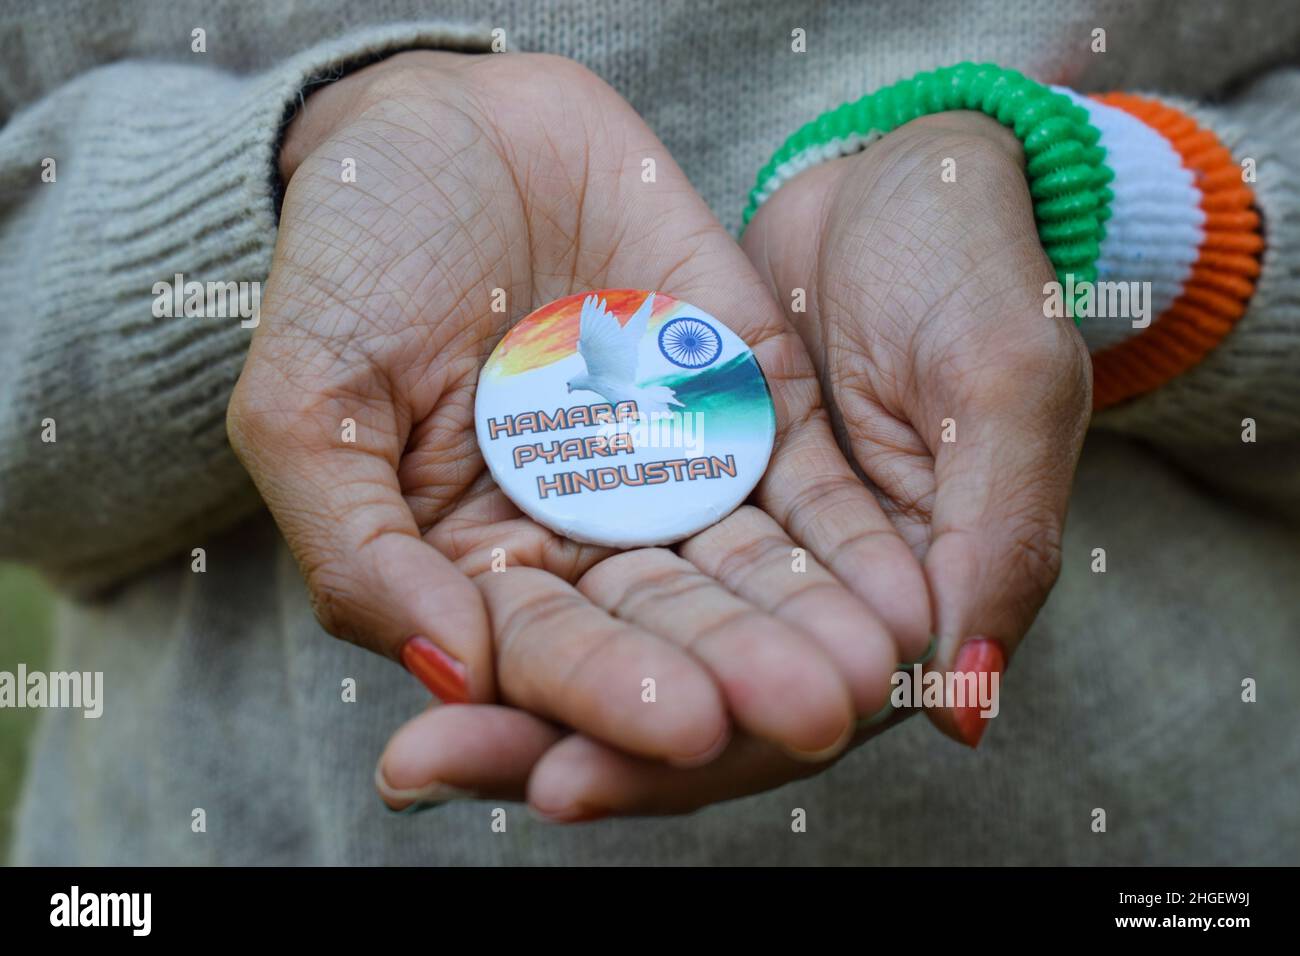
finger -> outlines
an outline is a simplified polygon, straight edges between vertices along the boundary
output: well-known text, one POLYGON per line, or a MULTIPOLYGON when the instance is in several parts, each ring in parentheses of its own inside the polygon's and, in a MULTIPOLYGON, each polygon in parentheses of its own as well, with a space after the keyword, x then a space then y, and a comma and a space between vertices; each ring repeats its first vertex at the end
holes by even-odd
POLYGON ((476 579, 487 601, 498 652, 498 677, 503 698, 515 706, 563 724, 636 754, 688 766, 712 760, 725 745, 731 731, 721 693, 701 663, 678 646, 609 616, 571 586, 548 573, 530 568, 513 568, 502 574, 484 573, 476 579), (647 699, 647 681, 654 681, 654 701, 647 699))
MULTIPOLYGON (((843 748, 851 734, 854 718, 852 699, 834 663, 809 637, 736 596, 686 560, 665 549, 644 549, 610 558, 589 571, 577 585, 580 591, 615 617, 687 648, 712 673, 739 728, 783 747, 805 760, 822 760, 843 748)), ((666 694, 664 707, 673 688, 655 686, 666 694)))
POLYGON ((553 823, 577 823, 618 815, 655 815, 688 813, 713 803, 765 790, 820 771, 824 766, 798 760, 768 743, 749 737, 738 737, 716 761, 690 771, 638 759, 580 735, 573 735, 551 748, 536 764, 527 786, 527 800, 532 810, 553 823))
POLYGON ((715 578, 741 598, 810 636, 833 663, 849 689, 855 717, 879 712, 888 697, 890 677, 898 660, 898 649, 878 616, 814 558, 800 552, 776 521, 757 508, 743 507, 727 519, 681 545, 681 555, 710 578, 715 578))
POLYGON ((812 552, 833 574, 859 594, 886 624, 904 660, 913 660, 925 653, 931 634, 929 598, 924 576, 914 553, 882 510, 874 496, 853 471, 838 448, 824 413, 819 410, 777 439, 780 444, 759 487, 756 500, 800 544, 812 552))
MULTIPOLYGON (((947 366, 970 370, 933 385, 920 419, 928 423, 935 460, 933 538, 924 563, 932 588, 940 640, 933 666, 987 680, 1000 673, 1033 620, 1059 574, 1061 538, 1070 490, 1090 407, 1090 367, 1082 341, 1072 324, 1045 319, 1034 291, 1043 285, 1032 281, 1017 287, 998 303, 1000 333, 947 366), (940 440, 942 418, 949 418, 948 441, 940 440)), ((938 725, 961 741, 975 746, 988 724, 978 713, 996 709, 969 705, 933 713, 938 725)), ((1046 283, 1051 275, 1045 256, 1033 249, 1046 283)))
MULTIPOLYGON (((751 347, 769 383, 777 419, 776 449, 767 476, 759 486, 757 500, 805 547, 879 612, 908 659, 919 657, 929 643, 929 607, 923 574, 913 554, 897 536, 870 492, 861 485, 835 444, 822 407, 820 386, 803 346, 751 262, 719 222, 651 131, 637 120, 622 142, 621 162, 591 168, 594 177, 618 174, 607 190, 618 199, 619 216, 609 217, 607 204, 575 204, 568 201, 551 213, 550 220, 563 223, 578 210, 581 235, 593 249, 613 249, 609 255, 576 257, 571 240, 557 245, 536 271, 554 277, 551 299, 585 288, 655 288, 709 312, 733 330, 751 347), (644 159, 653 159, 658 173, 652 183, 627 173, 642 170, 644 159)), ((583 181, 582 193, 596 188, 583 181)))
POLYGON ((377 766, 375 784, 383 802, 394 811, 422 809, 455 799, 493 798, 523 801, 528 777, 536 763, 566 732, 532 715, 510 708, 488 705, 471 705, 451 708, 432 707, 407 723, 392 736, 377 766))
MULTIPOLYGON (((864 599, 884 622, 906 661, 923 655, 930 639, 930 608, 925 579, 917 559, 843 456, 834 439, 821 400, 820 386, 798 338, 785 324, 767 292, 748 301, 743 309, 724 310, 721 315, 742 317, 737 331, 750 342, 770 386, 777 415, 777 438, 772 459, 754 500, 786 529, 793 540, 816 556, 831 572, 864 599)), ((756 275, 745 259, 744 275, 756 275)))
MULTIPOLYGON (((557 823, 578 823, 618 815, 660 815, 692 812, 710 804, 754 794, 823 771, 848 751, 817 764, 800 759, 769 743, 746 735, 736 735, 718 759, 698 768, 676 768, 630 756, 577 733, 560 740, 535 764, 526 789, 530 806, 542 817, 557 823)), ((904 722, 916 710, 892 710, 858 722, 851 746, 858 746, 904 722)))
MULTIPOLYGON (((574 823, 621 815, 656 815, 690 813, 707 805, 762 792, 823 771, 830 763, 814 764, 794 758, 771 744, 746 736, 736 736, 723 754, 706 766, 688 769, 669 767, 622 753, 581 735, 568 736, 549 749, 536 764, 526 787, 529 806, 542 817, 557 823, 574 823)), ((883 731, 883 727, 859 734, 858 743, 883 731)))
POLYGON ((369 381, 314 388, 301 387, 258 357, 256 344, 229 406, 228 430, 234 449, 255 482, 304 574, 318 620, 327 632, 404 663, 444 702, 483 701, 493 697, 493 671, 487 616, 477 589, 450 561, 422 540, 395 473, 407 430, 390 396, 374 396, 369 381), (350 420, 354 433, 343 431, 350 420))
MULTIPOLYGON (((777 336, 766 342, 759 358, 778 402, 779 444, 756 499, 799 542, 807 546, 841 580, 853 588, 885 622, 905 661, 923 656, 931 640, 930 602, 924 575, 913 551, 840 451, 823 407, 821 387, 810 356, 794 337, 777 336)), ((779 191, 745 232, 744 248, 771 302, 776 295, 784 305, 785 289, 815 289, 816 243, 796 240, 772 225, 791 204, 802 201, 820 203, 822 192, 814 188, 779 191)), ((800 321, 799 330, 808 346, 821 353, 817 322, 807 320, 817 304, 810 303, 807 311, 789 314, 800 321)), ((800 177, 833 177, 819 167, 800 177)))
POLYGON ((544 570, 570 583, 575 583, 592 565, 614 553, 614 549, 581 543, 560 536, 523 515, 485 471, 454 509, 426 534, 425 539, 454 562, 471 579, 486 571, 522 566, 544 570))

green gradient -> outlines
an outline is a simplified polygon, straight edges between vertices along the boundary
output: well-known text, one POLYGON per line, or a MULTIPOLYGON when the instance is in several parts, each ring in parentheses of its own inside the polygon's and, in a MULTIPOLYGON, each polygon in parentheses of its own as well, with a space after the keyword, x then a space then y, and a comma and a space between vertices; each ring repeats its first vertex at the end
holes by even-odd
POLYGON ((706 434, 747 435, 774 428, 774 414, 766 381, 752 354, 745 352, 725 363, 699 371, 661 377, 647 384, 665 385, 673 389, 684 407, 673 411, 687 413, 703 413, 706 434))

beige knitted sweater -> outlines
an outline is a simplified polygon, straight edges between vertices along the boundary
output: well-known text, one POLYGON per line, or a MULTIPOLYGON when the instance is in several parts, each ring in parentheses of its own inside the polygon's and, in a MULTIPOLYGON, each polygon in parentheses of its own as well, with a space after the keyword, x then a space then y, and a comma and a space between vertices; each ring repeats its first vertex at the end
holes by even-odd
POLYGON ((0 524, 0 556, 40 566, 65 588, 55 668, 104 672, 104 717, 53 709, 43 717, 17 828, 15 858, 24 863, 636 863, 1300 863, 1300 537, 1300 275, 1300 74, 1300 17, 1293 2, 1119 2, 647 3, 527 3, 174 0, 126 5, 69 0, 0 7, 0 524), (225 442, 224 410, 251 333, 234 321, 154 317, 152 286, 175 276, 264 279, 276 234, 275 153, 281 123, 305 88, 402 46, 486 47, 496 27, 512 49, 559 52, 581 60, 617 87, 655 130, 726 225, 735 228, 756 171, 789 132, 824 109, 922 69, 968 59, 994 61, 1078 90, 1151 90, 1182 97, 1237 155, 1254 157, 1268 246, 1249 313, 1207 360, 1154 393, 1099 416, 1083 455, 1064 545, 1064 573, 1005 681, 1002 712, 978 753, 965 751, 915 720, 856 751, 829 772, 774 792, 686 817, 551 828, 510 806, 506 833, 492 832, 492 803, 463 802, 410 818, 385 813, 370 784, 386 736, 428 699, 408 674, 319 631, 295 566, 225 442), (190 550, 206 548, 207 573, 191 573, 190 550), (340 681, 356 678, 357 703, 341 701, 340 681), (1095 547, 1107 549, 1107 573, 1090 571, 1095 547), (791 52, 792 29, 806 30, 807 54, 791 52), (807 832, 791 832, 792 809, 807 810, 807 832), (1244 417, 1256 419, 1258 442, 1241 442, 1244 417), (1240 699, 1246 677, 1258 681, 1257 703, 1240 699), (1107 832, 1093 832, 1093 809, 1106 809, 1107 832), (1106 30, 1106 53, 1091 50, 1094 28, 1106 30), (57 422, 57 442, 41 441, 45 418, 57 422), (206 833, 191 829, 193 809, 206 810, 206 833), (57 160, 57 180, 41 181, 46 157, 57 160), (206 53, 192 51, 195 28, 205 30, 206 53))

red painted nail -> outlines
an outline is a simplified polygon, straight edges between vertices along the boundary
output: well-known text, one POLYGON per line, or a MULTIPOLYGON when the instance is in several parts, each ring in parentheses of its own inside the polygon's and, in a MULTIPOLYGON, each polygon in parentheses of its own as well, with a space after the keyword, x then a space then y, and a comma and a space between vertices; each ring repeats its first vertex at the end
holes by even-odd
MULTIPOLYGON (((976 687, 980 693, 1000 693, 1000 676, 1005 667, 1006 657, 1002 644, 996 640, 987 638, 977 638, 968 641, 960 648, 954 667, 954 672, 965 673, 988 674, 986 690, 976 687), (993 674, 999 675, 997 686, 992 683, 993 674)), ((966 706, 955 708, 954 718, 960 736, 967 745, 973 748, 977 747, 992 717, 981 716, 981 702, 968 700, 966 706)))
POLYGON ((445 704, 458 703, 467 703, 469 699, 466 668, 463 664, 446 653, 425 637, 415 636, 408 639, 401 649, 400 655, 402 664, 445 704))

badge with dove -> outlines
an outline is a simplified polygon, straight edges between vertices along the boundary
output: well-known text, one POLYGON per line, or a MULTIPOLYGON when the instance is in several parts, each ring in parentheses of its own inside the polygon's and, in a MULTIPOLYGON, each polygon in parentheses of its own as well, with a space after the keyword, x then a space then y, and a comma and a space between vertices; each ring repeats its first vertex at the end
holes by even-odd
POLYGON ((474 406, 478 441, 493 478, 511 500, 532 519, 574 540, 623 548, 668 544, 696 533, 722 519, 747 498, 767 467, 775 436, 775 415, 767 382, 749 347, 713 315, 661 292, 615 289, 572 295, 539 308, 515 325, 497 346, 481 370, 474 406))

